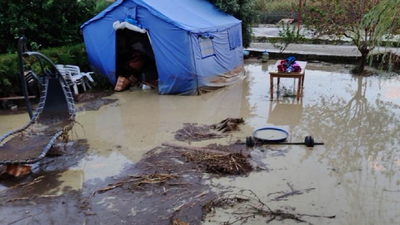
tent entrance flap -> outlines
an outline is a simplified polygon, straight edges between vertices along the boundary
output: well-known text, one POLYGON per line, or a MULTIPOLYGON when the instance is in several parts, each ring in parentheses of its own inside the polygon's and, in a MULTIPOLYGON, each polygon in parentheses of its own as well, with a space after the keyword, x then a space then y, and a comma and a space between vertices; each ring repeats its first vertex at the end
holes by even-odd
POLYGON ((147 33, 143 33, 124 28, 126 29, 116 29, 116 80, 118 80, 118 77, 124 77, 130 80, 130 85, 141 84, 144 82, 154 87, 158 86, 157 85, 158 79, 158 74, 155 61, 154 53, 147 33))

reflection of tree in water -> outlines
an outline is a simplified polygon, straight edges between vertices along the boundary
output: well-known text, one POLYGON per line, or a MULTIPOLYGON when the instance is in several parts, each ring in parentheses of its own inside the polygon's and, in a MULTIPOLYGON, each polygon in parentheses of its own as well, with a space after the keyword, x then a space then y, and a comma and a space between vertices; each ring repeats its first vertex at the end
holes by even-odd
POLYGON ((332 170, 331 174, 338 179, 336 183, 346 192, 339 194, 347 196, 342 200, 348 202, 348 206, 355 210, 347 219, 350 224, 362 224, 366 223, 377 224, 390 224, 389 219, 396 218, 397 211, 389 195, 384 194, 383 188, 391 188, 399 189, 396 185, 397 173, 399 169, 398 141, 400 134, 399 117, 393 112, 399 109, 398 105, 380 99, 379 95, 374 98, 366 98, 368 89, 367 78, 357 77, 357 89, 348 88, 344 90, 353 97, 348 101, 338 96, 321 95, 315 104, 304 106, 303 121, 295 128, 297 133, 305 131, 314 135, 316 141, 325 141, 325 148, 319 159, 326 161, 332 170), (381 216, 377 211, 385 212, 381 216))
POLYGON ((373 168, 373 171, 378 169, 388 176, 392 177, 398 169, 395 164, 396 160, 397 139, 400 134, 399 119, 392 110, 400 108, 393 103, 380 100, 378 95, 374 102, 366 98, 367 88, 367 80, 357 76, 357 88, 355 92, 348 89, 347 92, 354 96, 348 101, 342 98, 338 98, 325 96, 321 96, 315 105, 309 105, 304 108, 303 121, 297 128, 303 130, 314 133, 316 140, 324 140, 326 144, 326 150, 321 157, 330 161, 332 167, 340 169, 342 174, 359 170, 367 163, 371 161, 370 166, 377 167, 371 164, 379 163, 379 168, 373 168))

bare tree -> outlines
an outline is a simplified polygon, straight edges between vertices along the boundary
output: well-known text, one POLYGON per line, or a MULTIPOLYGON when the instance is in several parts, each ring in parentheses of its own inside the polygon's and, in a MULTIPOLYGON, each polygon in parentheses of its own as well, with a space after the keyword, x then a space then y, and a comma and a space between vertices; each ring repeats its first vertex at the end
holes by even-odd
POLYGON ((316 35, 328 35, 332 37, 340 38, 344 36, 352 40, 352 41, 357 47, 361 54, 361 60, 359 65, 353 72, 359 73, 363 73, 367 60, 368 54, 375 48, 377 41, 376 36, 373 35, 375 26, 375 21, 365 22, 365 16, 378 2, 378 0, 310 0, 307 4, 305 8, 306 11, 305 22, 310 28, 312 28, 316 35))

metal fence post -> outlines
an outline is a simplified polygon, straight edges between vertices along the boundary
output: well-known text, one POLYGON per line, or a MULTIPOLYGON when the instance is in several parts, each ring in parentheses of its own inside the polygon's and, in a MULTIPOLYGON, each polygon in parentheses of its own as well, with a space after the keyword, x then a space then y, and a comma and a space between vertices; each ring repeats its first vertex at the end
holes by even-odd
POLYGON ((29 99, 29 98, 26 81, 25 78, 23 64, 22 54, 26 51, 26 42, 27 42, 24 31, 25 29, 20 28, 21 35, 20 39, 19 37, 18 46, 18 60, 19 72, 22 85, 22 90, 24 95, 25 101, 26 106, 30 117, 31 118, 33 117, 31 105, 29 99))

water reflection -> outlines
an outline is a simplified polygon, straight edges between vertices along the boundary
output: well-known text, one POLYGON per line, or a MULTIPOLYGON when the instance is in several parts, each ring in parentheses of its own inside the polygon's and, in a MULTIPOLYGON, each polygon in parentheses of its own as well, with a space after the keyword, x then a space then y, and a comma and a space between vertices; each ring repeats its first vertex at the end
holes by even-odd
MULTIPOLYGON (((265 196, 265 189, 268 189, 267 193, 282 190, 278 187, 284 185, 288 180, 296 184, 306 185, 315 184, 319 193, 313 196, 307 196, 308 200, 298 201, 290 201, 290 205, 296 206, 303 211, 305 202, 312 202, 319 207, 311 208, 314 213, 320 210, 325 213, 338 213, 337 223, 350 224, 394 224, 392 219, 400 216, 398 208, 399 201, 392 198, 400 191, 400 178, 399 174, 400 164, 400 149, 398 145, 400 114, 399 106, 400 102, 400 78, 359 77, 349 75, 344 66, 337 65, 331 66, 309 63, 305 81, 304 94, 300 105, 294 105, 293 98, 282 98, 271 101, 268 96, 269 81, 262 65, 251 63, 246 67, 249 71, 249 93, 248 100, 251 107, 247 121, 255 128, 268 125, 278 126, 289 130, 292 141, 303 140, 306 135, 313 135, 316 141, 326 142, 324 146, 318 146, 312 149, 294 146, 290 150, 289 154, 285 158, 263 159, 275 171, 263 179, 268 180, 268 184, 252 177, 241 180, 236 180, 237 187, 249 188, 247 184, 257 182, 262 186, 252 187, 255 192, 265 196)), ((290 79, 285 79, 282 84, 288 88, 291 84, 290 79)), ((318 221, 317 224, 323 224, 328 221, 318 221)))
MULTIPOLYGON (((303 109, 303 100, 298 101, 294 98, 283 98, 282 100, 278 100, 270 103, 269 106, 269 112, 267 122, 271 124, 276 125, 283 126, 281 125, 289 126, 289 133, 293 133, 293 129, 300 123, 302 119, 303 109)), ((290 135, 290 141, 292 141, 290 135)))
POLYGON ((395 112, 399 109, 399 105, 382 98, 380 93, 374 98, 367 97, 372 84, 377 79, 371 78, 355 77, 356 83, 354 89, 349 87, 344 90, 352 95, 351 99, 346 99, 337 95, 320 94, 314 104, 308 104, 303 115, 303 121, 297 129, 297 131, 304 130, 314 133, 316 137, 325 139, 327 144, 327 150, 321 155, 321 159, 325 159, 329 161, 331 166, 335 168, 340 168, 340 174, 358 171, 367 163, 369 168, 372 168, 372 174, 376 168, 387 176, 393 176, 398 170, 398 165, 393 165, 397 163, 398 155, 398 138, 400 135, 399 116, 395 112))
POLYGON ((315 102, 307 104, 304 111, 302 123, 294 129, 296 133, 306 131, 313 134, 319 139, 323 139, 326 144, 325 149, 319 156, 320 161, 327 163, 332 170, 331 175, 337 179, 336 183, 346 190, 342 195, 347 200, 350 207, 358 210, 347 218, 350 224, 363 224, 369 222, 376 224, 391 223, 388 215, 395 216, 397 211, 390 206, 391 198, 383 189, 399 189, 399 179, 400 157, 398 143, 398 138, 400 134, 399 105, 385 99, 374 87, 380 81, 376 78, 354 77, 355 82, 352 82, 342 90, 352 97, 346 98, 336 94, 319 93, 315 102), (364 213, 371 214, 366 218, 364 213))

